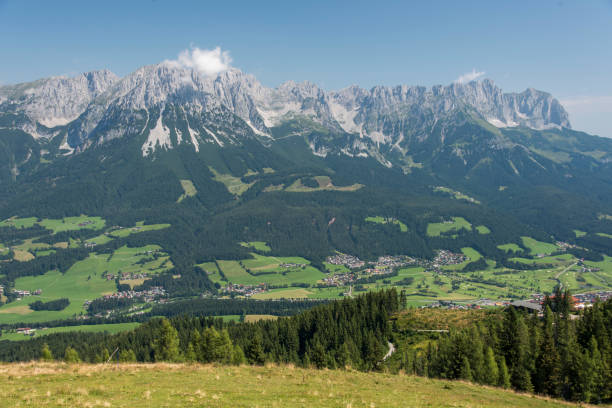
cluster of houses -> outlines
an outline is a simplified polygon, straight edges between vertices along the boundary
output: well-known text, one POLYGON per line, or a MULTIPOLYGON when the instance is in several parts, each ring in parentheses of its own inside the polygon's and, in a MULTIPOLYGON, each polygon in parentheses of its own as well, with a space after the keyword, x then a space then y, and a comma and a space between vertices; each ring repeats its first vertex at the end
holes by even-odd
POLYGON ((413 258, 403 255, 396 256, 383 256, 379 257, 377 261, 369 263, 378 268, 397 268, 402 267, 408 265, 415 264, 417 261, 413 258))
POLYGON ((34 336, 36 331, 36 329, 34 328, 25 327, 23 328, 17 328, 16 331, 17 334, 22 334, 26 336, 34 336))
POLYGON ((569 249, 578 248, 578 246, 576 245, 561 241, 556 241, 555 243, 557 247, 558 247, 562 250, 566 251, 569 249))
POLYGON ((148 274, 144 273, 123 273, 123 272, 117 275, 107 273, 105 276, 106 280, 116 280, 114 279, 126 280, 145 279, 149 277, 148 274))
POLYGON ((322 280, 324 286, 336 286, 336 287, 349 285, 355 281, 357 277, 357 275, 353 273, 347 273, 343 274, 339 274, 329 275, 322 280))
POLYGON ((303 268, 307 265, 303 263, 281 263, 279 266, 279 267, 284 268, 303 268))
POLYGON ((223 289, 223 292, 227 294, 234 294, 243 296, 250 297, 256 294, 265 292, 267 289, 266 283, 262 283, 258 285, 245 285, 228 283, 223 289))
POLYGON ((36 295, 41 295, 42 293, 42 289, 38 289, 34 291, 22 290, 17 289, 13 289, 12 293, 14 293, 18 296, 18 300, 19 300, 24 297, 36 295))
POLYGON ((468 257, 462 253, 454 253, 450 251, 446 250, 439 250, 433 260, 421 259, 414 260, 416 263, 424 268, 428 271, 440 272, 442 266, 446 266, 460 264, 468 260, 468 257))
POLYGON ((336 265, 344 265, 351 269, 361 268, 361 267, 365 266, 365 262, 361 260, 355 256, 344 254, 339 254, 327 257, 326 261, 331 264, 336 265))
MULTIPOLYGON (((151 287, 150 289, 142 291, 135 291, 131 290, 118 292, 102 296, 103 299, 125 299, 142 298, 146 302, 152 302, 158 299, 166 296, 166 290, 162 287, 151 287)), ((93 302, 88 300, 84 302, 84 306, 86 307, 93 302)))

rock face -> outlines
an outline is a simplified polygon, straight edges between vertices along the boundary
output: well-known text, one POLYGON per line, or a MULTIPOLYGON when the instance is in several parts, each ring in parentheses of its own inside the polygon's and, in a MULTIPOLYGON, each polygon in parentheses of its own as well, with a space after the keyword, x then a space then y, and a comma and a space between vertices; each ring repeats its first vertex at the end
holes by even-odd
POLYGON ((17 127, 36 137, 55 134, 53 128, 66 126, 66 147, 77 151, 115 138, 127 136, 147 136, 141 149, 145 156, 159 148, 168 149, 180 143, 191 143, 197 151, 200 143, 206 142, 218 144, 240 143, 243 138, 257 138, 264 142, 271 137, 271 128, 296 120, 303 126, 320 129, 335 136, 336 140, 311 140, 312 150, 321 155, 331 150, 330 143, 346 154, 357 155, 386 147, 403 150, 430 137, 440 120, 455 116, 457 112, 467 112, 498 127, 522 126, 537 129, 570 127, 567 112, 550 94, 532 89, 519 93, 504 93, 490 80, 428 88, 416 86, 377 87, 367 90, 354 86, 335 92, 326 92, 310 82, 287 82, 274 89, 264 87, 252 76, 235 69, 226 71, 213 78, 202 76, 192 69, 186 69, 172 62, 143 67, 122 79, 107 71, 96 71, 69 78, 60 77, 0 88, 0 115, 11 115, 8 127, 17 127))
POLYGON ((29 83, 0 87, 0 111, 11 109, 15 112, 23 113, 32 120, 48 128, 66 125, 74 120, 83 112, 94 99, 108 90, 119 78, 110 71, 103 70, 85 73, 72 78, 60 77, 53 77, 29 83))

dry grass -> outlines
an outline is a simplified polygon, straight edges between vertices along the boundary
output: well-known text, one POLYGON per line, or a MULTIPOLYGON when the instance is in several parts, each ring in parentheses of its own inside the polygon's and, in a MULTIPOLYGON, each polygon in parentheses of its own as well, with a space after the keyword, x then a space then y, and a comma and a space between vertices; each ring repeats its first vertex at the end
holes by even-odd
POLYGON ((251 315, 246 315, 245 317, 245 321, 248 322, 256 322, 262 320, 274 320, 278 319, 278 316, 270 315, 260 315, 255 314, 251 315))
POLYGON ((30 306, 26 305, 22 305, 24 306, 18 306, 2 309, 0 309, 0 314, 12 314, 25 315, 33 312, 34 311, 28 307, 30 306))
POLYGON ((403 375, 378 374, 339 370, 306 370, 289 365, 281 366, 270 364, 264 367, 167 364, 73 365, 57 363, 0 364, 0 406, 23 407, 35 406, 54 407, 66 406, 93 407, 100 406, 121 407, 199 407, 203 406, 220 407, 448 407, 533 407, 573 406, 564 402, 487 387, 476 386, 469 383, 442 381, 403 375))
POLYGON ((14 250, 14 258, 16 261, 23 262, 27 262, 34 259, 35 257, 30 252, 22 250, 14 250))

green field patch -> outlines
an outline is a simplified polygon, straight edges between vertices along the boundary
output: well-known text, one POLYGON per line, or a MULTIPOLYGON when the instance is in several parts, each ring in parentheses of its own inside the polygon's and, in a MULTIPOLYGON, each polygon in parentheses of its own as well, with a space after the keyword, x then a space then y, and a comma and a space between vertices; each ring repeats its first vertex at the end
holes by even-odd
POLYGON ((37 257, 50 255, 56 253, 56 250, 52 249, 47 249, 45 250, 39 250, 35 252, 35 256, 37 257))
POLYGON ((332 274, 340 274, 349 273, 350 269, 343 265, 339 265, 331 264, 326 262, 322 262, 328 272, 332 274))
POLYGON ((407 226, 402 222, 394 218, 391 218, 379 216, 375 216, 373 217, 367 217, 366 216, 365 221, 380 224, 390 224, 388 223, 394 224, 399 226, 401 232, 407 232, 408 230, 407 226))
POLYGON ((461 200, 469 202, 476 204, 480 204, 480 202, 472 197, 469 196, 461 192, 453 190, 449 188, 441 186, 436 186, 438 187, 434 187, 434 192, 439 192, 444 193, 451 196, 453 198, 457 200, 461 200))
POLYGON ((179 202, 179 203, 184 199, 188 197, 192 197, 196 195, 197 194, 197 190, 191 180, 180 180, 181 187, 183 188, 184 194, 183 194, 178 198, 177 202, 179 202))
POLYGON ((168 228, 172 225, 168 224, 155 224, 145 225, 141 222, 134 225, 134 227, 115 229, 108 234, 113 237, 117 237, 119 238, 126 237, 132 234, 163 229, 168 228))
POLYGON ((222 285, 225 283, 215 262, 207 262, 196 265, 201 269, 206 272, 210 280, 214 283, 218 283, 222 285))
POLYGON ((476 230, 481 234, 489 234, 491 232, 489 228, 483 225, 478 225, 480 226, 476 226, 476 230))
POLYGON ((575 229, 572 231, 574 232, 576 237, 582 237, 588 234, 587 233, 587 232, 575 229))
POLYGON ((261 300, 268 299, 279 299, 283 298, 288 299, 299 299, 308 298, 312 294, 311 290, 303 288, 296 288, 294 289, 274 289, 269 291, 256 294, 252 298, 261 300))
POLYGON ((497 248, 506 252, 514 251, 515 252, 519 252, 523 251, 523 248, 514 243, 510 243, 508 244, 498 245, 497 248))
POLYGON ((530 237, 522 236, 521 238, 525 248, 529 249, 530 253, 535 255, 536 254, 549 254, 558 251, 559 248, 556 245, 549 243, 538 241, 530 237))
POLYGON ((105 220, 100 217, 91 217, 83 215, 76 217, 66 217, 62 219, 44 219, 37 223, 45 228, 53 230, 54 233, 84 229, 91 229, 98 230, 104 228, 105 224, 105 220))
POLYGON ((0 222, 0 227, 14 227, 19 229, 24 228, 30 228, 38 223, 38 218, 34 217, 22 218, 12 217, 8 219, 0 222))
POLYGON ((256 182, 246 183, 242 182, 241 178, 233 176, 230 174, 224 174, 220 173, 212 167, 209 166, 209 170, 213 173, 213 179, 225 185, 228 191, 232 194, 238 196, 242 195, 246 191, 256 182))
POLYGON ((474 249, 470 247, 461 248, 461 252, 469 259, 459 264, 453 265, 442 266, 442 269, 449 270, 459 270, 464 268, 468 264, 475 261, 479 260, 482 256, 479 252, 474 249))
POLYGON ((265 243, 267 242, 259 241, 251 241, 249 242, 241 242, 240 245, 244 247, 251 248, 261 252, 270 252, 271 248, 265 243))
POLYGON ((105 220, 100 217, 91 217, 84 215, 76 217, 67 217, 60 219, 43 219, 39 221, 39 219, 35 217, 21 218, 11 218, 1 222, 0 227, 5 226, 12 226, 16 228, 29 228, 35 225, 38 225, 51 230, 55 233, 66 231, 70 231, 84 229, 93 229, 95 230, 104 228, 105 224, 105 220))
POLYGON ((0 340, 21 341, 37 337, 36 338, 55 333, 74 332, 87 332, 92 333, 106 332, 110 334, 115 334, 120 332, 131 331, 140 325, 140 323, 119 323, 115 324, 84 325, 72 326, 68 326, 37 329, 34 336, 20 334, 12 332, 10 333, 4 333, 0 336, 0 340))
POLYGON ((454 231, 458 231, 462 229, 471 230, 472 228, 471 224, 463 217, 452 217, 452 220, 442 222, 438 223, 429 223, 427 227, 427 235, 432 237, 439 236, 443 233, 454 231))
POLYGON ((361 184, 355 184, 348 186, 334 186, 329 176, 315 176, 314 178, 320 186, 316 187, 309 187, 302 184, 301 179, 296 180, 296 181, 285 189, 285 191, 290 192, 303 192, 326 191, 357 191, 364 186, 361 184))
POLYGON ((113 239, 106 234, 102 234, 90 239, 84 242, 97 245, 103 245, 111 241, 113 239))
POLYGON ((263 283, 273 285, 280 285, 296 283, 304 283, 313 284, 322 279, 325 275, 317 269, 309 265, 309 261, 300 257, 269 257, 253 253, 253 259, 245 259, 241 261, 233 261, 219 260, 218 264, 228 281, 235 284, 250 285, 258 285, 263 283), (288 267, 280 266, 283 264, 304 264, 304 266, 296 266, 288 267))

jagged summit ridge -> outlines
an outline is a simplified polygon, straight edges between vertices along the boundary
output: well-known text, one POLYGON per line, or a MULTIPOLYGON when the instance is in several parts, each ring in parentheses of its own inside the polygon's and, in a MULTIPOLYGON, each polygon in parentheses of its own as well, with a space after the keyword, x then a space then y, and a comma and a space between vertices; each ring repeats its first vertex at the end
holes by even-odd
MULTIPOLYGON (((238 140, 249 133, 270 137, 272 128, 297 118, 305 118, 338 134, 356 134, 364 142, 354 142, 363 148, 367 143, 400 146, 413 138, 425 138, 439 120, 460 109, 467 109, 498 127, 523 126, 538 129, 571 127, 567 113, 558 101, 547 93, 531 89, 518 93, 505 93, 489 79, 429 88, 418 86, 376 86, 368 90, 355 86, 336 91, 327 92, 310 82, 286 82, 276 88, 265 87, 253 76, 232 68, 213 77, 204 77, 195 70, 167 61, 160 64, 145 66, 121 79, 109 71, 95 71, 71 78, 59 77, 0 88, 0 113, 21 112, 27 119, 21 129, 35 136, 40 124, 48 128, 67 125, 69 130, 66 142, 71 148, 82 149, 92 144, 132 134, 143 134, 155 129, 168 129, 158 134, 175 134, 176 143, 189 140, 194 146, 199 138, 182 135, 190 130, 171 130, 171 115, 168 106, 178 106, 196 122, 206 115, 206 121, 222 120, 236 124, 237 120, 243 122, 237 134, 230 136, 233 131, 227 122, 222 126, 227 134, 219 139, 217 134, 209 129, 191 127, 199 136, 221 144, 238 140), (154 127, 160 117, 162 122, 154 127)), ((159 146, 172 147, 172 143, 165 141, 159 146)), ((155 150, 156 143, 149 148, 155 150)))

